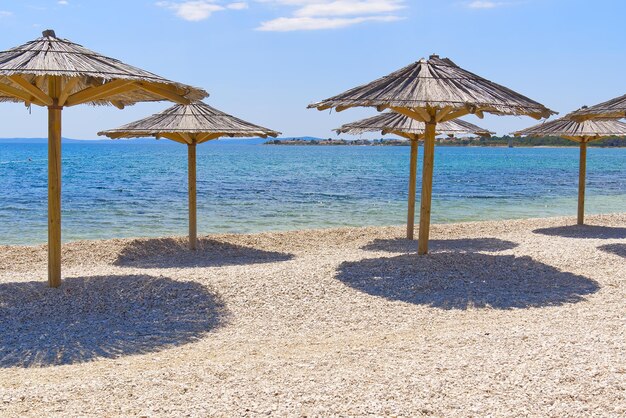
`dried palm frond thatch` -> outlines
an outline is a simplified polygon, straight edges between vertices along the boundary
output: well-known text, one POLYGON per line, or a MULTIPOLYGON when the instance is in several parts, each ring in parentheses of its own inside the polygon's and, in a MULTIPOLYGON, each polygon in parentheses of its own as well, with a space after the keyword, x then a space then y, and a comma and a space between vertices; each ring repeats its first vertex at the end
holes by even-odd
POLYGON ((591 141, 598 140, 607 137, 622 136, 626 136, 626 124, 613 119, 597 119, 578 121, 569 119, 571 114, 562 118, 536 125, 529 128, 514 132, 514 136, 531 136, 535 137, 548 136, 557 136, 580 143, 579 172, 579 185, 577 223, 581 226, 584 222, 584 203, 585 187, 587 143, 591 141))
POLYGON ((57 77, 66 81, 63 93, 66 99, 62 105, 69 106, 85 103, 96 105, 106 105, 111 104, 121 107, 134 104, 138 102, 178 99, 183 102, 200 99, 209 96, 204 90, 169 80, 152 73, 95 52, 66 39, 57 38, 53 31, 44 31, 43 36, 25 44, 0 53, 0 101, 29 102, 28 93, 33 95, 31 103, 47 105, 43 95, 34 93, 38 90, 50 97, 48 77, 57 77), (80 92, 85 92, 80 97, 76 94, 80 92))
MULTIPOLYGON (((503 115, 528 115, 538 119, 547 117, 555 113, 544 106, 512 90, 483 78, 459 67, 448 58, 441 58, 433 54, 428 60, 423 59, 370 83, 352 89, 322 101, 309 105, 309 108, 316 108, 320 110, 335 108, 339 111, 350 107, 361 106, 377 107, 379 111, 387 108, 422 109, 447 109, 447 115, 457 117, 458 114, 476 113, 480 115, 485 112, 503 115)), ((438 121, 453 119, 448 116, 438 121)))
MULTIPOLYGON (((468 114, 474 114, 482 118, 485 112, 500 115, 525 115, 537 119, 546 118, 555 113, 541 104, 508 88, 488 80, 461 68, 449 59, 433 55, 426 59, 422 59, 388 75, 335 96, 307 106, 321 110, 333 108, 338 111, 358 106, 375 107, 379 112, 388 109, 425 123, 424 142, 424 163, 422 186, 418 254, 422 255, 428 252, 431 207, 434 154, 434 141, 437 123, 453 120, 468 114)), ((407 237, 413 238, 413 219, 407 223, 407 237)), ((413 192, 410 197, 414 204, 415 197, 413 192)))
POLYGON ((148 136, 165 137, 169 134, 183 134, 196 143, 206 142, 208 140, 220 137, 276 137, 281 133, 248 122, 214 108, 202 102, 195 102, 188 105, 175 105, 161 112, 140 120, 122 126, 117 128, 100 132, 97 134, 115 138, 148 137, 148 136))
POLYGON ((581 120, 596 118, 614 118, 618 119, 622 118, 626 118, 626 95, 621 96, 593 106, 588 107, 586 106, 567 115, 570 119, 581 120))
POLYGON ((514 136, 532 136, 536 137, 549 136, 557 136, 577 142, 587 142, 607 137, 626 135, 626 123, 622 123, 615 119, 598 119, 579 121, 571 120, 569 115, 564 117, 532 126, 528 128, 514 132, 514 136))
MULTIPOLYGON (((410 139, 421 139, 425 132, 425 123, 394 112, 388 112, 373 117, 346 124, 335 130, 338 134, 343 133, 358 135, 367 132, 381 131, 382 135, 393 134, 410 139)), ((489 136, 494 133, 466 121, 458 119, 437 124, 436 133, 444 135, 456 135, 473 134, 481 136, 489 136)))
POLYGON ((164 111, 114 129, 99 132, 98 135, 108 136, 113 139, 122 138, 130 138, 154 136, 158 138, 165 138, 188 145, 188 178, 189 218, 189 248, 194 251, 197 246, 196 169, 196 145, 205 142, 222 137, 277 137, 280 133, 248 122, 218 110, 202 102, 195 102, 188 105, 176 105, 164 111))

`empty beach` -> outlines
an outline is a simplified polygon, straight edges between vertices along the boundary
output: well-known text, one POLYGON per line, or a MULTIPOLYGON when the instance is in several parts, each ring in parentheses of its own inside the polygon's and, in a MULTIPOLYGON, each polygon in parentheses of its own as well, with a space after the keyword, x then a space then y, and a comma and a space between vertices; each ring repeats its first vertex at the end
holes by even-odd
POLYGON ((131 239, 73 242, 63 246, 63 285, 55 290, 46 284, 47 255, 45 246, 1 246, 0 251, 0 411, 3 416, 93 415, 278 416, 386 415, 407 416, 521 416, 623 416, 626 412, 626 213, 587 216, 588 225, 576 227, 574 217, 432 225, 430 255, 417 257, 417 242, 404 240, 404 227, 347 228, 200 237, 197 252, 188 251, 185 238, 131 239))

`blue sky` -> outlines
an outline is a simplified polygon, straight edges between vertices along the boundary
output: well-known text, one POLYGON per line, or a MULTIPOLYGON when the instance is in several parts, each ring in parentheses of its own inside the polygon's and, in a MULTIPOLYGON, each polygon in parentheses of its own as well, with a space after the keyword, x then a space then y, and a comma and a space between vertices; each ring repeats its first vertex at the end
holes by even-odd
MULTIPOLYGON (((0 1, 0 50, 8 49, 38 37, 43 29, 54 28, 58 36, 174 80, 203 87, 211 94, 206 102, 222 110, 289 135, 335 136, 330 130, 340 124, 377 113, 372 109, 358 109, 335 113, 306 110, 307 105, 384 75, 433 53, 450 58, 462 67, 526 95, 563 114, 584 104, 593 104, 625 93, 626 44, 624 32, 625 0, 481 0, 228 0, 184 1, 132 0, 122 1, 40 0, 0 1)), ((92 139, 99 130, 115 127, 169 107, 168 102, 135 105, 122 110, 81 106, 64 110, 63 132, 66 137, 92 139)), ((31 113, 19 104, 0 104, 0 137, 46 137, 46 110, 33 106, 31 113)), ((487 116, 481 121, 471 116, 465 119, 503 134, 535 123, 529 118, 487 116)))

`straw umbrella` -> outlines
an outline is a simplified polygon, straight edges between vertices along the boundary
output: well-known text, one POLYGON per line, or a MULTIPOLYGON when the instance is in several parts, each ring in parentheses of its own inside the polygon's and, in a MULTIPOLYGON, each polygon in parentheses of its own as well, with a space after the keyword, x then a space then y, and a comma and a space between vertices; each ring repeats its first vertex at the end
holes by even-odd
POLYGON ((621 96, 596 105, 589 107, 584 107, 568 115, 569 118, 579 121, 598 118, 616 118, 614 119, 626 118, 626 95, 621 96))
POLYGON ((64 108, 81 104, 102 105, 112 105, 121 109, 138 102, 168 100, 183 103, 204 98, 208 94, 203 90, 177 83, 111 58, 106 57, 65 39, 57 38, 53 30, 45 30, 42 37, 7 51, 0 52, 0 101, 22 102, 28 106, 32 104, 48 108, 48 282, 52 288, 61 285, 61 113, 64 108))
POLYGON ((197 245, 196 196, 196 145, 222 137, 277 137, 280 133, 242 120, 218 110, 202 102, 195 102, 188 105, 176 105, 162 112, 117 128, 97 133, 113 139, 124 138, 132 138, 154 136, 158 139, 164 138, 187 145, 188 153, 189 243, 189 248, 195 250, 197 245))
POLYGON ((531 136, 535 137, 550 136, 559 136, 566 139, 580 143, 579 176, 578 204, 577 223, 581 226, 584 222, 584 205, 587 145, 589 142, 612 136, 622 136, 626 135, 626 124, 616 120, 604 119, 589 120, 578 122, 571 119, 568 116, 544 123, 519 131, 513 133, 517 136, 531 136))
POLYGON ((50 287, 58 287, 61 282, 61 116, 63 108, 82 104, 101 105, 112 105, 121 109, 138 102, 168 100, 181 103, 202 99, 208 95, 204 90, 171 81, 151 73, 99 54, 67 40, 57 38, 53 30, 46 30, 41 37, 25 44, 0 53, 0 101, 24 102, 28 107, 32 104, 48 108, 48 158, 49 162, 48 177, 48 279, 50 287))
POLYGON ((547 117, 555 113, 539 103, 509 89, 478 76, 457 66, 450 60, 433 54, 428 60, 422 59, 384 77, 309 106, 321 110, 334 108, 339 111, 358 106, 376 107, 378 111, 389 109, 425 123, 423 176, 421 200, 418 254, 428 253, 434 153, 434 140, 437 123, 455 119, 468 114, 474 114, 481 118, 485 112, 500 115, 525 115, 538 119, 547 117))
MULTIPOLYGON (((412 240, 414 235, 414 223, 418 145, 418 141, 424 139, 425 129, 425 123, 412 119, 407 116, 393 112, 388 112, 373 117, 346 124, 335 130, 338 133, 361 134, 365 132, 380 131, 383 135, 394 134, 409 139, 411 144, 407 223, 407 239, 412 240)), ((474 134, 482 136, 489 136, 493 133, 463 120, 453 120, 440 123, 436 129, 436 134, 443 134, 451 136, 462 134, 474 134)))

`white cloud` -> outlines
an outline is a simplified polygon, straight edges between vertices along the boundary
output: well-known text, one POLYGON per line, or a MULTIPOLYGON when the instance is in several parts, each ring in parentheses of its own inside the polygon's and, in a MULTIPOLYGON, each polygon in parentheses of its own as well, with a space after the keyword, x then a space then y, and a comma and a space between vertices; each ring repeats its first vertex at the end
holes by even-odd
POLYGON ((394 13, 406 7, 405 0, 257 0, 257 2, 268 4, 276 8, 283 7, 290 7, 294 9, 290 15, 263 22, 257 29, 263 31, 288 31, 333 29, 342 28, 369 21, 388 22, 400 20, 402 18, 394 13))
POLYGON ((370 1, 336 0, 331 2, 325 3, 319 2, 305 5, 294 13, 296 16, 307 17, 336 16, 350 16, 368 14, 375 14, 393 12, 405 7, 400 2, 384 0, 370 1))
POLYGON ((244 2, 233 2, 235 3, 231 3, 226 6, 228 9, 235 10, 241 10, 248 9, 248 3, 244 2))
POLYGON ((60 5, 66 6, 69 5, 69 1, 65 0, 59 0, 57 3, 60 5))
POLYGON ((9 17, 13 15, 13 13, 9 11, 0 10, 0 18, 5 17, 9 17))
POLYGON ((336 18, 295 17, 283 17, 264 22, 256 29, 262 31, 275 31, 282 32, 302 30, 312 30, 335 29, 342 28, 369 21, 389 22, 401 19, 399 16, 370 16, 368 17, 336 18))
POLYGON ((469 8, 476 9, 490 9, 502 6, 506 3, 501 2, 497 2, 485 0, 476 0, 467 4, 468 9, 469 8))
POLYGON ((222 11, 227 9, 234 10, 242 10, 247 8, 248 4, 244 2, 235 2, 226 4, 219 2, 216 0, 193 0, 191 1, 174 2, 168 1, 160 1, 156 3, 156 5, 173 11, 180 18, 189 21, 201 21, 207 19, 215 12, 222 11))
POLYGON ((157 3, 157 6, 173 10, 178 17, 188 21, 198 21, 206 19, 210 17, 212 13, 225 9, 223 7, 208 1, 188 1, 179 3, 166 1, 161 1, 157 3))
MULTIPOLYGON (((266 31, 286 31, 332 29, 341 28, 369 21, 386 22, 396 21, 402 19, 396 13, 406 7, 407 0, 254 0, 256 2, 277 10, 288 8, 288 12, 284 15, 261 23, 257 30, 266 31)), ((249 6, 248 1, 224 0, 191 0, 167 1, 156 1, 157 6, 173 11, 176 16, 185 20, 195 22, 207 19, 217 12, 228 10, 246 10, 249 6)))

